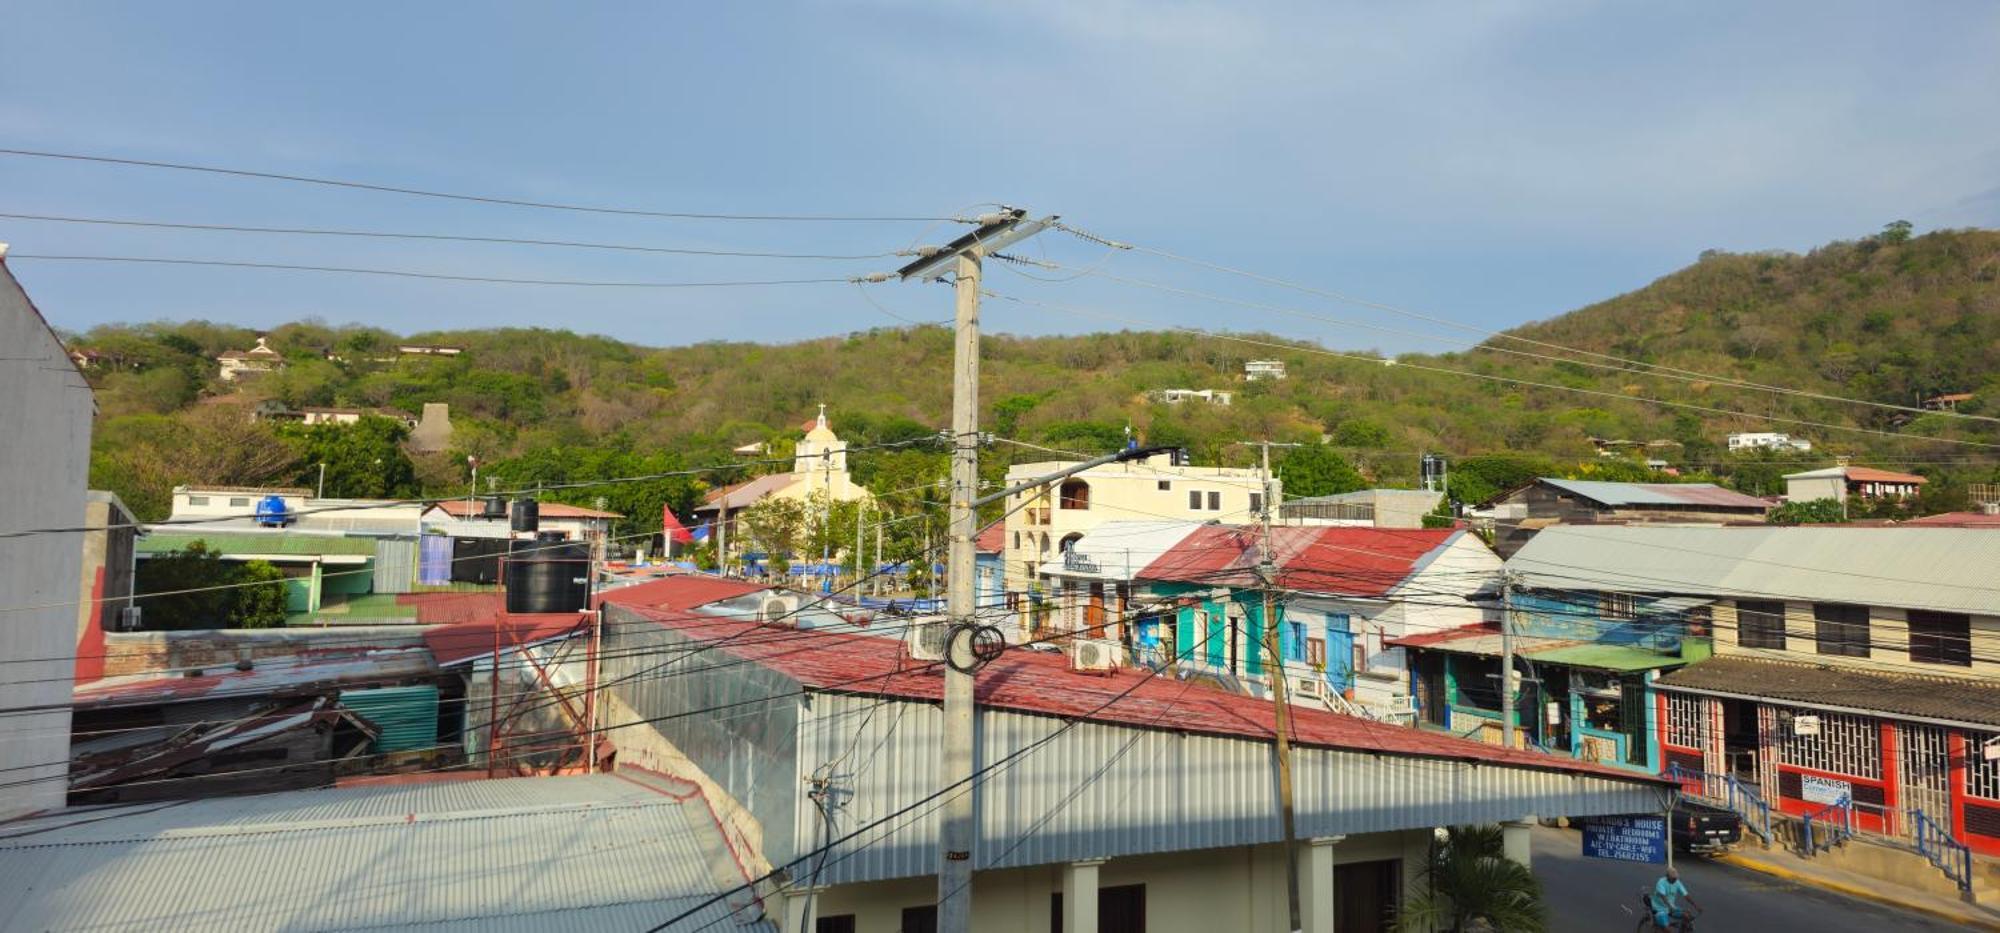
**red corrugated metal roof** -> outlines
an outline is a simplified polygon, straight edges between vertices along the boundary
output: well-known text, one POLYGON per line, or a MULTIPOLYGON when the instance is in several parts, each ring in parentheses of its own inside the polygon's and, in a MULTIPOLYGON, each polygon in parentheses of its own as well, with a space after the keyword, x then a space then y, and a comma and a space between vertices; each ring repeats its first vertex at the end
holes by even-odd
POLYGON ((499 616, 438 627, 426 631, 423 636, 438 666, 448 666, 491 654, 498 648, 503 651, 559 637, 586 626, 592 616, 583 613, 503 614, 499 616))
POLYGON ((976 550, 982 553, 997 554, 1003 552, 1005 547, 1006 533, 1004 524, 996 523, 981 530, 975 540, 976 550))
MULTIPOLYGON (((989 707, 1121 725, 1266 740, 1275 736, 1273 703, 1198 683, 1185 683, 1131 669, 1105 674, 1075 672, 1061 655, 1012 648, 981 671, 976 686, 977 703, 989 707)), ((695 614, 640 610, 642 614, 688 638, 717 643, 714 650, 748 660, 792 678, 808 689, 935 702, 942 700, 943 678, 938 667, 904 660, 900 642, 878 637, 786 629, 786 638, 757 638, 755 632, 776 627, 695 614)), ((1648 778, 1628 771, 1522 750, 1515 750, 1306 707, 1292 707, 1293 741, 1299 745, 1511 765, 1555 771, 1608 775, 1630 780, 1648 778)))
POLYGON ((1923 476, 1865 467, 1855 467, 1851 466, 1846 468, 1846 478, 1850 481, 1924 484, 1928 481, 1923 476))
POLYGON ((650 609, 684 610, 771 589, 766 585, 704 574, 676 574, 647 582, 602 592, 597 599, 601 602, 650 609))
POLYGON ((1422 648, 1464 639, 1481 637, 1500 633, 1498 623, 1480 623, 1472 625, 1437 631, 1425 632, 1404 637, 1386 640, 1383 644, 1399 647, 1422 648))
MULTIPOLYGON (((1452 529, 1405 530, 1350 527, 1286 527, 1272 529, 1280 586, 1308 591, 1363 596, 1383 596, 1407 578, 1427 556, 1462 532, 1452 529)), ((1145 567, 1139 574, 1141 579, 1244 587, 1258 582, 1255 571, 1260 558, 1260 531, 1254 527, 1215 525, 1201 527, 1145 567)))
POLYGON ((1944 513, 1911 519, 1900 524, 1909 525, 1957 527, 1987 527, 2000 528, 2000 514, 1992 514, 1968 511, 1944 513))

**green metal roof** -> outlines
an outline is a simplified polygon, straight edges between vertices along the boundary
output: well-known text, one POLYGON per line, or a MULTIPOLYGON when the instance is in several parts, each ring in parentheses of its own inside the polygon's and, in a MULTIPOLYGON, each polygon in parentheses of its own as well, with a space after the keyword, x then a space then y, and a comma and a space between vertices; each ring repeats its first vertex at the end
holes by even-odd
POLYGON ((1529 657, 1536 663, 1551 663, 1574 667, 1627 672, 1650 670, 1685 663, 1682 658, 1647 649, 1620 645, 1581 644, 1533 652, 1529 657))
POLYGON ((153 531, 139 538, 137 542, 138 553, 151 555, 184 549, 193 541, 202 541, 210 549, 226 555, 247 554, 296 555, 302 556, 325 555, 376 555, 376 540, 372 538, 329 535, 314 535, 280 532, 263 533, 251 532, 167 532, 153 531))
POLYGON ((361 715, 379 728, 374 750, 379 753, 429 748, 436 745, 439 714, 439 690, 436 686, 420 685, 344 691, 339 694, 340 705, 361 715))

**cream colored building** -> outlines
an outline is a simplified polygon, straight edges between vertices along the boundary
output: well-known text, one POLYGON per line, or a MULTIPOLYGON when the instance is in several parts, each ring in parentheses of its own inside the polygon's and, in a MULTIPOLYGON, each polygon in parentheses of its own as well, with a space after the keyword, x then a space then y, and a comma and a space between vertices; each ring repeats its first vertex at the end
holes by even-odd
POLYGON ((741 511, 767 499, 788 499, 806 502, 872 501, 872 494, 850 476, 847 459, 848 445, 830 427, 825 408, 822 404, 816 420, 805 423, 806 434, 795 446, 793 467, 789 472, 770 474, 711 491, 695 510, 697 521, 712 522, 719 529, 718 544, 733 553, 738 551, 735 523, 741 511))
POLYGON ((269 372, 283 369, 285 361, 282 355, 267 345, 266 337, 258 337, 254 347, 246 351, 226 351, 216 358, 219 365, 219 378, 223 381, 237 381, 245 375, 269 372))
MULTIPOLYGON (((1057 559, 1070 544, 1105 522, 1155 520, 1244 523, 1255 519, 1262 504, 1262 479, 1259 470, 1175 465, 1172 454, 1161 454, 1136 462, 1111 464, 1085 471, 1054 485, 1021 493, 1009 501, 1004 556, 1006 589, 1011 593, 1026 593, 1039 583, 1041 565, 1057 559)), ((1006 474, 1008 486, 1075 466, 1075 461, 1048 461, 1014 465, 1006 474)), ((1281 501, 1283 486, 1273 485, 1281 501)))

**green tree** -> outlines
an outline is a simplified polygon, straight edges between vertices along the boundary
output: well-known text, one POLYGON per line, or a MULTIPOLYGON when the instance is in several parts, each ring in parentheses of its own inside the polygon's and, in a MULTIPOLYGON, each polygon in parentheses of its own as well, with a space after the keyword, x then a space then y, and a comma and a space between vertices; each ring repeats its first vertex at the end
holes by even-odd
POLYGON ((1554 463, 1543 457, 1509 454, 1492 454, 1465 458, 1450 465, 1448 475, 1449 497, 1469 506, 1477 505, 1538 478, 1558 474, 1554 463))
POLYGON ((754 504, 742 512, 737 524, 752 548, 765 554, 772 572, 781 576, 789 571, 791 559, 802 545, 808 522, 806 505, 802 500, 772 497, 754 504))
POLYGON ((1839 523, 1847 520, 1846 508, 1840 501, 1830 498, 1785 502, 1767 512, 1767 523, 1785 525, 1839 523))
POLYGON ((1350 492, 1368 488, 1368 481, 1333 448, 1319 443, 1289 450, 1275 470, 1282 481, 1284 494, 1289 497, 1308 497, 1350 492))
POLYGON ((1332 433, 1332 443, 1345 447, 1376 449, 1386 448, 1390 444, 1391 436, 1388 428, 1376 422, 1366 419, 1350 419, 1340 423, 1332 433))
POLYGON ((1906 220, 1896 220, 1884 226, 1880 239, 1885 243, 1893 245, 1904 243, 1912 237, 1913 224, 1906 220))
POLYGON ((294 480, 299 486, 316 487, 320 464, 325 463, 326 496, 346 498, 404 498, 418 495, 414 465, 400 445, 410 431, 401 421, 369 415, 352 424, 286 425, 280 431, 298 453, 299 467, 294 480))
POLYGON ((1548 913, 1537 877, 1526 867, 1505 857, 1503 832, 1499 826, 1450 827, 1442 840, 1434 840, 1422 876, 1422 888, 1408 896, 1396 919, 1397 930, 1409 933, 1468 930, 1476 920, 1483 920, 1489 929, 1518 933, 1538 933, 1547 929, 1548 913))
POLYGON ((233 581, 237 586, 228 616, 230 628, 265 628, 281 626, 285 623, 287 602, 284 574, 268 561, 253 560, 236 567, 233 581))

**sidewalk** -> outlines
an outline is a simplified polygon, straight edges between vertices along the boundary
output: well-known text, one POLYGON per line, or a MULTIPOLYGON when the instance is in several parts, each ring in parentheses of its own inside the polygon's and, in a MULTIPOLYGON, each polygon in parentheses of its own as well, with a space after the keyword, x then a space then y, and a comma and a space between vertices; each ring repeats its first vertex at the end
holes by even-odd
POLYGON ((1876 878, 1806 859, 1781 849, 1762 850, 1752 845, 1745 845, 1731 853, 1715 858, 1716 862, 1902 909, 1926 914, 1971 928, 2000 932, 2000 904, 1968 904, 1961 900, 1915 890, 1876 878))

